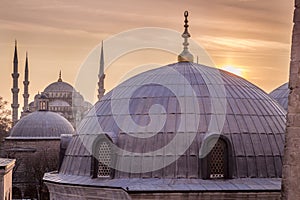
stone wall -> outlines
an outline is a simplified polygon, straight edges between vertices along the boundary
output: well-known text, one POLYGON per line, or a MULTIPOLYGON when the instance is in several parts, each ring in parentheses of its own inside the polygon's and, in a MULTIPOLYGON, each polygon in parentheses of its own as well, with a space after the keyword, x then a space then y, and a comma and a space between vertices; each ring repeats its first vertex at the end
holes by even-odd
POLYGON ((130 194, 132 200, 151 200, 155 199, 164 200, 194 200, 198 199, 205 200, 255 200, 280 200, 280 191, 274 192, 249 192, 245 193, 241 192, 237 192, 231 191, 233 192, 209 192, 187 193, 179 193, 181 192, 175 193, 144 193, 130 194))
POLYGON ((87 199, 94 200, 104 200, 123 199, 130 200, 128 199, 137 200, 151 200, 155 199, 164 200, 194 200, 198 199, 205 200, 262 200, 280 200, 280 191, 268 192, 258 191, 260 192, 234 192, 236 191, 228 192, 170 192, 161 192, 155 193, 151 192, 141 193, 129 192, 129 195, 124 189, 111 188, 89 187, 70 185, 61 184, 46 182, 48 188, 50 193, 50 199, 53 200, 83 200, 87 199))
POLYGON ((53 200, 87 200, 85 199, 94 200, 104 200, 102 199, 109 200, 129 200, 131 199, 127 193, 122 189, 112 188, 108 188, 88 187, 72 185, 65 185, 57 184, 46 182, 46 184, 49 190, 50 194, 50 199, 53 200))
POLYGON ((13 168, 15 164, 15 160, 8 159, 4 159, 0 158, 0 200, 11 200, 12 196, 12 174, 13 168), (2 161, 3 162, 5 162, 8 164, 3 165, 2 161))
POLYGON ((294 25, 292 40, 292 46, 290 68, 290 73, 289 86, 290 90, 288 108, 287 122, 287 126, 285 140, 284 158, 283 169, 282 199, 285 200, 289 199, 291 200, 300 199, 300 192, 299 188, 300 182, 300 157, 299 153, 300 147, 300 69, 299 71, 300 65, 300 0, 295 0, 294 25))
POLYGON ((60 139, 50 140, 15 140, 10 139, 5 141, 5 148, 6 156, 10 158, 15 158, 16 162, 15 169, 13 175, 13 187, 20 189, 23 197, 30 193, 34 193, 35 186, 37 181, 38 177, 42 178, 45 171, 41 170, 50 165, 51 171, 58 168, 58 161, 60 145, 60 139))

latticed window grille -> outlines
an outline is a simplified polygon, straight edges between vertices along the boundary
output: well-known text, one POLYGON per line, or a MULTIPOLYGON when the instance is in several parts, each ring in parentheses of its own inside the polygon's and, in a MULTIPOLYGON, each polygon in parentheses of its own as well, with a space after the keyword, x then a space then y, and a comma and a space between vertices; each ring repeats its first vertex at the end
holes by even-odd
POLYGON ((226 151, 227 151, 225 142, 222 140, 220 138, 212 149, 210 153, 210 161, 209 165, 210 171, 210 178, 224 178, 225 176, 225 168, 226 160, 225 162, 226 156, 226 151))
POLYGON ((110 164, 111 166, 111 146, 106 142, 102 142, 99 148, 98 166, 98 177, 109 177, 111 173, 110 164))

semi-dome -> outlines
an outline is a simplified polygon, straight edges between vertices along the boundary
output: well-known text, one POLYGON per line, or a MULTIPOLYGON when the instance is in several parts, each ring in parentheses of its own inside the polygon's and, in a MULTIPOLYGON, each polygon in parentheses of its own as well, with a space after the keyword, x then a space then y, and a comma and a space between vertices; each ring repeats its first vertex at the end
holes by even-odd
POLYGON ((272 97, 286 110, 288 109, 288 97, 290 90, 288 87, 288 83, 286 83, 273 90, 269 95, 272 97))
MULTIPOLYGON (((91 169, 98 170, 94 164, 92 152, 96 150, 95 158, 99 153, 98 144, 105 133, 116 147, 124 151, 116 150, 117 153, 112 153, 111 161, 114 169, 113 178, 208 178, 213 166, 209 163, 214 159, 208 157, 214 154, 205 155, 205 147, 209 147, 211 141, 222 141, 218 148, 227 156, 222 166, 228 177, 258 177, 262 178, 271 177, 281 177, 283 148, 284 148, 285 112, 271 97, 259 88, 242 78, 225 71, 189 62, 180 62, 142 73, 123 82, 97 102, 81 123, 77 130, 78 135, 74 136, 66 152, 60 172, 61 175, 70 175, 91 176, 91 169), (189 143, 187 149, 182 149, 177 143, 189 143), (165 163, 165 167, 155 168, 156 163, 165 163), (174 158, 176 158, 174 162, 168 162, 174 158), (163 148, 167 146, 172 148, 163 148)), ((219 163, 214 163, 215 168, 219 163)))
POLYGON ((63 134, 73 134, 74 130, 70 122, 60 115, 56 113, 48 111, 37 111, 27 115, 20 119, 17 123, 12 129, 10 135, 7 139, 44 139, 59 138, 63 134))

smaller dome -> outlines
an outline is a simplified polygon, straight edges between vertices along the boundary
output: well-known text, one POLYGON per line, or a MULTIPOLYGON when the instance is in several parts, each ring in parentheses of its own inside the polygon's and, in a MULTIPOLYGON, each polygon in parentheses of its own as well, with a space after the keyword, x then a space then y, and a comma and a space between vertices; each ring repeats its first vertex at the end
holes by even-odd
POLYGON ((52 107, 69 107, 70 106, 69 103, 65 102, 67 101, 58 100, 54 100, 54 101, 49 102, 49 106, 52 107))
POLYGON ((89 108, 93 107, 93 106, 90 102, 86 101, 84 101, 83 104, 84 107, 89 108))
POLYGON ((38 111, 31 113, 24 117, 20 119, 16 125, 12 129, 10 135, 7 139, 12 139, 16 138, 23 139, 42 139, 47 138, 52 139, 59 138, 63 134, 73 134, 74 130, 70 122, 60 115, 56 113, 48 111, 38 111))
POLYGON ((68 83, 62 81, 58 81, 53 83, 52 83, 46 87, 44 91, 45 93, 52 92, 71 92, 75 91, 73 87, 68 83))
POLYGON ((39 97, 39 99, 47 99, 48 97, 46 94, 42 93, 39 97))
POLYGON ((284 84, 272 91, 269 95, 273 98, 287 111, 288 107, 288 96, 290 91, 288 87, 288 83, 286 83, 284 84))

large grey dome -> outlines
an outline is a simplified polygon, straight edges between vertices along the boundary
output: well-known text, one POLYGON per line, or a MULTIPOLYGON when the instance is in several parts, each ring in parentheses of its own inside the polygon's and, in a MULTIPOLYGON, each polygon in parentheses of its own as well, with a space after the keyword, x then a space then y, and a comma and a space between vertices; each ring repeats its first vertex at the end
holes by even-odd
POLYGON ((74 90, 74 88, 68 83, 61 81, 56 81, 58 82, 54 82, 49 85, 45 88, 44 92, 48 93, 51 92, 73 92, 74 90))
POLYGON ((49 138, 47 139, 55 138, 59 138, 63 134, 73 134, 74 130, 71 124, 65 118, 58 114, 53 112, 47 111, 37 111, 27 115, 20 119, 17 123, 12 129, 10 135, 7 139, 42 139, 49 138))
POLYGON ((288 96, 290 91, 288 87, 288 83, 286 83, 284 84, 272 91, 269 95, 275 99, 287 112, 288 106, 288 96))
MULTIPOLYGON (((93 158, 89 150, 95 143, 97 137, 106 133, 120 149, 126 150, 122 154, 116 153, 114 162, 117 169, 124 167, 138 168, 138 170, 127 172, 120 170, 115 170, 113 178, 203 178, 207 160, 199 158, 199 152, 208 142, 213 133, 214 128, 220 126, 222 139, 226 140, 228 147, 229 169, 232 177, 281 177, 282 159, 284 144, 285 120, 285 111, 271 98, 264 91, 240 77, 224 71, 189 62, 180 62, 142 73, 122 83, 102 98, 82 121, 78 129, 78 135, 74 136, 67 150, 61 169, 59 174, 87 176, 91 176, 91 170, 93 166, 93 158), (148 168, 145 163, 150 160, 154 164, 155 160, 166 164, 172 157, 177 156, 167 150, 161 151, 159 155, 152 153, 172 143, 172 139, 180 134, 183 142, 188 142, 191 135, 196 134, 188 148, 176 161, 160 169, 155 169, 146 173, 140 173, 144 168, 148 168), (146 138, 136 137, 132 123, 140 126, 135 132, 145 131, 150 136, 146 138), (154 127, 143 130, 151 123, 151 119, 160 119, 154 127), (166 110, 162 113, 157 111, 160 105, 166 110), (198 125, 197 131, 193 130, 193 122, 198 125), (187 91, 190 85, 194 93, 187 91), (225 110, 225 115, 222 115, 222 106, 225 110), (133 91, 129 98, 125 95, 133 91), (215 118, 221 118, 214 124, 215 118), (161 126, 160 121, 166 121, 161 126), (199 107, 199 113, 195 112, 199 107), (184 131, 178 133, 179 129, 184 131), (221 109, 216 109, 219 105, 221 109), (152 129, 157 129, 153 133, 152 129), (127 106, 124 102, 128 102, 127 106)), ((172 148, 177 149, 176 143, 172 148)))

